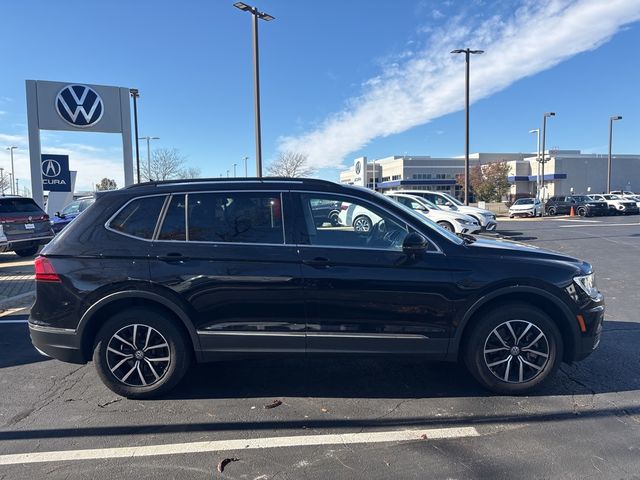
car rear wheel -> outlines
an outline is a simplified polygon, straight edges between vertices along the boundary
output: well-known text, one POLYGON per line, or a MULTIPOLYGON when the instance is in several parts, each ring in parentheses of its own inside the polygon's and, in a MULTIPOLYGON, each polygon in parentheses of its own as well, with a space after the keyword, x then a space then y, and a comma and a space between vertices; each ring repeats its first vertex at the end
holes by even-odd
POLYGON ((532 306, 523 304, 508 304, 490 311, 482 316, 473 327, 466 342, 463 355, 466 366, 475 379, 488 389, 499 394, 517 394, 526 392, 541 384, 555 372, 561 363, 563 348, 562 338, 559 330, 548 315, 532 306))
POLYGON ((35 245, 27 248, 16 250, 15 249, 15 253, 19 256, 23 257, 27 257, 35 255, 38 251, 39 246, 35 245))
POLYGON ((557 212, 556 208, 554 207, 550 207, 548 210, 548 214, 551 216, 555 216, 557 212))
POLYGON ((370 218, 364 215, 360 215, 354 219, 353 224, 354 231, 367 233, 371 231, 372 226, 372 222, 370 218))
POLYGON ((577 214, 582 217, 586 217, 587 215, 587 209, 584 207, 579 207, 577 210, 577 214))
POLYGON ((191 349, 187 340, 172 318, 164 312, 150 308, 136 307, 119 313, 110 318, 97 334, 93 357, 99 377, 108 388, 118 395, 134 399, 144 399, 156 397, 169 391, 182 379, 191 362, 191 349))
POLYGON ((436 223, 446 230, 451 232, 455 232, 455 230, 452 224, 446 221, 440 221, 436 223))

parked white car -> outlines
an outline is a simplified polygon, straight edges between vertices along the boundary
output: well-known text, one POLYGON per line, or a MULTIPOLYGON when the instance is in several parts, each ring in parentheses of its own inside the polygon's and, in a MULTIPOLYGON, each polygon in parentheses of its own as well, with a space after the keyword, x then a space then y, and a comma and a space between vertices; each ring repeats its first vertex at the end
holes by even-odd
POLYGON ((593 194, 589 196, 595 200, 606 202, 608 204, 610 213, 627 214, 637 214, 639 208, 635 200, 629 200, 613 194, 593 194))
POLYGON ((375 225, 383 219, 368 209, 356 204, 342 203, 338 218, 341 225, 352 227, 356 231, 365 233, 370 232, 375 225))
POLYGON ((465 205, 447 193, 441 192, 417 190, 399 190, 391 192, 395 194, 399 193, 415 195, 425 199, 443 209, 453 211, 471 216, 479 223, 482 228, 488 231, 493 231, 497 228, 496 215, 488 210, 465 205))
POLYGON ((391 192, 386 195, 390 198, 424 215, 446 230, 460 234, 472 234, 481 231, 481 227, 475 219, 467 215, 454 211, 443 210, 436 205, 421 197, 412 195, 391 192))
POLYGON ((513 218, 516 216, 522 216, 535 217, 542 216, 542 212, 543 208, 542 204, 540 200, 535 198, 520 198, 513 203, 509 209, 509 217, 513 218))

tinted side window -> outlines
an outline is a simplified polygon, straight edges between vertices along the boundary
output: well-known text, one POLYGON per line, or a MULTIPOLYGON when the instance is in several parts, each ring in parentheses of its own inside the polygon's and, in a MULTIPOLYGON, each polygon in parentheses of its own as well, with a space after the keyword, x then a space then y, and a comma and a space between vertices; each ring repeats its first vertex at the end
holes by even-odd
POLYGON ((158 238, 160 240, 186 240, 185 213, 185 197, 184 193, 179 195, 173 195, 169 204, 158 238))
POLYGON ((188 241, 230 242, 239 243, 259 243, 282 244, 284 239, 280 193, 271 192, 236 192, 224 193, 214 193, 188 194, 188 241))
POLYGON ((124 207, 110 223, 109 227, 114 230, 126 234, 145 239, 151 239, 162 207, 166 197, 164 196, 155 196, 136 199, 124 207))

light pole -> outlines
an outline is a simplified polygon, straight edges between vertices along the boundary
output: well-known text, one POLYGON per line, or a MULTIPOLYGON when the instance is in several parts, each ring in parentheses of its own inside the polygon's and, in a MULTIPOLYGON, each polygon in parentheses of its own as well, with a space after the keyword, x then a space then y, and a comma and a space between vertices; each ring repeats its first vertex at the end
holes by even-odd
POLYGON ((530 134, 535 133, 537 134, 537 148, 536 153, 537 151, 536 163, 537 167, 536 184, 536 197, 537 199, 539 194, 540 188, 540 130, 538 127, 537 129, 533 129, 529 131, 530 134))
POLYGON ((0 181, 1 195, 4 196, 5 187, 4 184, 4 168, 2 167, 0 167, 0 181))
POLYGON ((15 179, 15 185, 16 191, 16 195, 19 195, 19 179, 15 179))
POLYGON ((226 171, 226 177, 229 178, 230 174, 230 172, 228 168, 226 171))
POLYGON ((249 177, 248 176, 247 163, 249 157, 247 156, 246 155, 243 159, 244 163, 245 174, 245 178, 249 177))
MULTIPOLYGON (((6 147, 6 150, 10 151, 11 165, 11 172, 14 178, 15 178, 14 164, 14 160, 13 151, 19 147, 13 146, 9 146, 11 147, 6 147)), ((11 193, 13 194, 18 192, 14 192, 14 188, 12 183, 11 188, 11 193)))
MULTIPOLYGON (((613 122, 622 119, 622 116, 611 116, 609 124, 609 142, 608 155, 607 178, 607 193, 611 192, 611 188, 612 154, 612 140, 613 122)), ((621 192, 623 192, 623 188, 621 186, 621 192)))
POLYGON ((258 36, 258 20, 261 19, 266 21, 270 21, 276 18, 264 12, 260 12, 257 8, 246 4, 242 2, 237 2, 233 4, 238 9, 252 13, 253 36, 254 80, 254 99, 255 121, 256 153, 256 176, 260 178, 262 175, 261 137, 260 112, 260 98, 259 75, 259 59, 258 36))
POLYGON ((139 90, 134 88, 130 89, 130 94, 133 99, 134 121, 136 158, 137 175, 138 183, 142 182, 141 181, 140 164, 138 128, 137 102, 139 96, 139 90))
MULTIPOLYGON (((541 164, 541 189, 543 190, 543 194, 546 194, 545 181, 545 177, 544 179, 545 173, 544 168, 546 161, 545 147, 546 135, 546 119, 549 117, 556 116, 555 112, 546 112, 543 116, 543 123, 542 138, 541 153, 542 157, 541 164)), ((543 207, 543 217, 545 212, 543 207)))
POLYGON ((141 137, 138 139, 145 139, 147 144, 148 176, 148 181, 152 181, 151 176, 151 159, 150 144, 150 140, 160 139, 160 137, 154 136, 147 136, 145 137, 141 137))
POLYGON ((235 162, 233 165, 233 177, 235 178, 237 177, 236 173, 236 169, 237 165, 235 162))
POLYGON ((469 87, 470 65, 470 55, 475 54, 481 54, 485 52, 482 50, 472 50, 468 48, 464 49, 457 49, 450 52, 453 54, 465 53, 466 69, 465 105, 465 122, 466 126, 465 149, 464 180, 464 201, 465 205, 469 205, 469 87))

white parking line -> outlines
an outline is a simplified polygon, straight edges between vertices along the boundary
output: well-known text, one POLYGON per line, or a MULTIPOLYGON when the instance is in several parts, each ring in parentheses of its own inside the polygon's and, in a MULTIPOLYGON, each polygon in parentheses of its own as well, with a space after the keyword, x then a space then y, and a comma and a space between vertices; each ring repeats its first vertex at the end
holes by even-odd
POLYGON ((574 219, 553 219, 553 221, 559 221, 574 222, 593 223, 602 223, 602 221, 598 220, 575 219, 574 219))
POLYGON ((565 228, 586 227, 600 227, 621 226, 640 226, 640 223, 600 223, 602 224, 594 225, 559 225, 559 228, 565 228))
POLYGON ((257 449, 306 446, 360 444, 406 441, 421 441, 480 436, 474 427, 410 430, 357 433, 333 434, 259 438, 255 439, 240 439, 128 447, 26 453, 18 454, 0 455, 0 465, 8 465, 49 462, 141 457, 165 455, 257 449))

